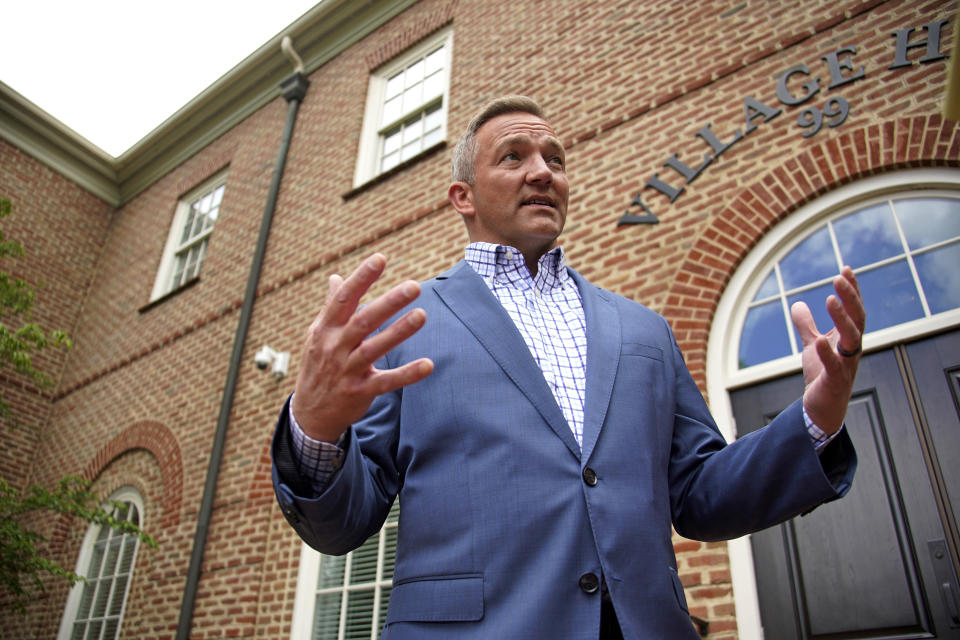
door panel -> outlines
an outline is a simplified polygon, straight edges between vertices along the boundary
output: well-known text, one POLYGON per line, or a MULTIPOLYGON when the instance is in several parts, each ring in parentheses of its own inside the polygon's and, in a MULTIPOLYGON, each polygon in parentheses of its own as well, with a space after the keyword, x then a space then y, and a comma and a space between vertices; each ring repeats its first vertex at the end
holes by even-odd
POLYGON ((960 406, 960 332, 954 332, 907 345, 907 350, 933 444, 943 478, 944 490, 953 509, 954 522, 960 521, 960 424, 958 413, 960 406))
MULTIPOLYGON (((960 638, 960 629, 953 626, 930 544, 943 555, 946 533, 939 516, 935 493, 912 412, 911 395, 903 382, 894 349, 863 357, 845 424, 858 451, 859 465, 852 489, 844 499, 821 506, 812 513, 752 536, 761 612, 766 640, 813 638, 960 638)), ((740 435, 765 424, 802 393, 802 378, 797 375, 730 393, 740 435)), ((960 438, 956 429, 946 429, 940 435, 950 442, 945 451, 960 438)), ((956 421, 956 406, 947 395, 947 400, 956 421)), ((931 383, 929 393, 938 394, 931 383)))

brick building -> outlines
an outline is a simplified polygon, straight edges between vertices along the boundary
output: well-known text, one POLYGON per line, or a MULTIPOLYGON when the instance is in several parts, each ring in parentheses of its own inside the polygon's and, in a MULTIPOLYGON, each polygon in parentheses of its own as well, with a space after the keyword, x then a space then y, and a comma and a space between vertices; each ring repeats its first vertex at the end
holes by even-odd
POLYGON ((99 493, 125 501, 160 545, 157 551, 62 520, 39 522, 56 560, 98 578, 70 592, 57 582, 21 616, 5 612, 0 637, 70 637, 73 629, 115 629, 125 638, 169 638, 189 627, 190 637, 375 638, 389 593, 394 522, 348 558, 322 558, 302 545, 274 505, 267 450, 276 413, 294 384, 302 334, 321 304, 329 274, 348 272, 374 250, 389 256, 387 282, 429 278, 460 259, 467 234, 445 197, 453 142, 480 104, 503 93, 524 93, 542 102, 567 147, 571 213, 562 239, 570 264, 596 283, 665 314, 725 436, 734 439, 800 394, 799 355, 783 311, 793 299, 823 300, 823 284, 840 259, 855 266, 870 305, 864 358, 848 424, 862 460, 855 488, 846 499, 770 531, 726 544, 674 540, 690 610, 712 638, 887 637, 960 637, 956 615, 960 504, 958 389, 960 357, 960 127, 940 115, 956 5, 942 0, 846 0, 838 2, 563 2, 459 0, 325 0, 287 29, 305 66, 306 94, 289 102, 279 88, 294 70, 274 38, 117 159, 104 154, 4 85, 0 85, 0 194, 15 202, 4 231, 29 251, 12 269, 31 283, 45 283, 34 316, 42 325, 67 329, 76 345, 69 353, 45 352, 39 363, 57 382, 45 391, 3 372, 3 391, 18 420, 3 432, 0 471, 14 485, 51 484, 67 472, 89 477, 99 493), (286 378, 257 368, 254 355, 264 347, 293 354, 286 378), (289 117, 296 118, 273 208, 271 186, 289 117), (264 211, 273 211, 261 267, 254 265, 264 211))

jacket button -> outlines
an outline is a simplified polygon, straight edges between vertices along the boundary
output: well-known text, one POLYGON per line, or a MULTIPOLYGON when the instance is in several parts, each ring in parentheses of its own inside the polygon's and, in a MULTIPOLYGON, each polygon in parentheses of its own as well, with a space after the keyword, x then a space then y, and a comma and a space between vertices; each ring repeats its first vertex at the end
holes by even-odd
POLYGON ((582 476, 586 484, 591 487, 596 486, 598 482, 598 478, 596 472, 591 468, 587 467, 582 471, 582 476))
POLYGON ((586 593, 591 594, 597 592, 600 586, 599 578, 593 573, 584 573, 579 579, 579 587, 586 593))
POLYGON ((299 517, 296 511, 292 506, 289 506, 285 508, 284 507, 283 512, 288 522, 293 525, 297 524, 299 521, 299 517))

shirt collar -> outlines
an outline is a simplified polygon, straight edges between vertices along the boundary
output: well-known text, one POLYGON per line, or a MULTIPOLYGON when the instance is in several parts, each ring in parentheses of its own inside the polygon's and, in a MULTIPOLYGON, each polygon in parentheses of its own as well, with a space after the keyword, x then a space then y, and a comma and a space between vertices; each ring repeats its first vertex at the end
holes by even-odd
POLYGON ((483 278, 494 283, 506 283, 520 290, 531 288, 542 293, 546 293, 563 288, 571 279, 565 265, 563 248, 559 245, 541 256, 538 261, 538 275, 532 279, 521 252, 513 247, 483 242, 476 242, 468 245, 465 250, 465 261, 483 278))

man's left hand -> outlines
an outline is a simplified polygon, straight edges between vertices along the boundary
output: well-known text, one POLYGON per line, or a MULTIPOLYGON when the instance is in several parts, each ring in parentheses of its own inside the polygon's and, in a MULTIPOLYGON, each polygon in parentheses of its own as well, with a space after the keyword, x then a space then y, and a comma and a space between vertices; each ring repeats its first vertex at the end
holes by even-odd
POLYGON ((833 282, 836 295, 827 297, 826 306, 835 326, 826 334, 819 333, 809 309, 805 303, 798 302, 791 306, 791 315, 803 345, 802 363, 805 386, 803 404, 809 418, 828 435, 834 433, 842 426, 859 362, 866 315, 856 278, 850 266, 845 266, 833 282))

